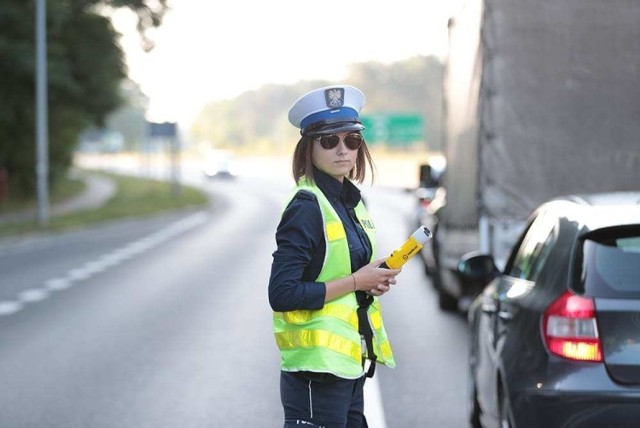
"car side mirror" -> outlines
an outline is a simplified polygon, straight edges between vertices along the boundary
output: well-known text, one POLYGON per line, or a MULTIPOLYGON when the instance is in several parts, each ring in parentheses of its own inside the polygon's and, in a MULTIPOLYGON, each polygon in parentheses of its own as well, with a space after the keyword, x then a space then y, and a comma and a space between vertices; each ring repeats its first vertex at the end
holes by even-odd
POLYGON ((434 178, 434 174, 432 166, 428 164, 422 164, 419 168, 419 179, 420 187, 425 187, 429 188, 432 187, 436 187, 438 183, 438 180, 434 178))
POLYGON ((457 266, 457 273, 469 280, 480 281, 484 283, 488 283, 501 273, 500 272, 496 265, 492 255, 476 252, 472 252, 464 255, 460 260, 457 266))

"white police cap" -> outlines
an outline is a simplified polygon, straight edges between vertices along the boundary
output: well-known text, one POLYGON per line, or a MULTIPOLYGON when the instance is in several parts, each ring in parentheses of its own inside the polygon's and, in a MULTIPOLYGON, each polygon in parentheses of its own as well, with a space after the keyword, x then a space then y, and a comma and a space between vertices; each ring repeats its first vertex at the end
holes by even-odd
POLYGON ((291 124, 299 128, 302 135, 313 136, 348 131, 358 131, 364 129, 359 118, 359 113, 365 102, 365 96, 359 89, 348 85, 335 85, 317 89, 307 93, 294 102, 289 111, 288 117, 291 124))

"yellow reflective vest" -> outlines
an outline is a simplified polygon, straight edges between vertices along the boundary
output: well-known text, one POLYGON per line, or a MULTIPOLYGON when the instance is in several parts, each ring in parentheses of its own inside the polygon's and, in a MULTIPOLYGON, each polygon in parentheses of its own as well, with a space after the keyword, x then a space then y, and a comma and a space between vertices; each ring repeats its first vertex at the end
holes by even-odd
MULTIPOLYGON (((364 375, 362 359, 367 357, 358 329, 357 302, 355 293, 349 293, 324 304, 323 309, 313 310, 298 310, 283 312, 273 312, 273 324, 276 342, 281 353, 281 366, 283 371, 307 371, 331 373, 342 378, 355 379, 364 375)), ((324 194, 318 187, 302 180, 291 198, 300 190, 305 190, 313 193, 318 201, 323 218, 326 247, 325 260, 316 282, 324 282, 351 275, 350 254, 345 229, 338 215, 324 194)), ((374 335, 373 348, 377 358, 376 362, 395 368, 395 362, 383 323, 378 300, 376 296, 368 310, 368 318, 374 335)), ((364 229, 372 245, 372 261, 375 254, 375 226, 361 201, 355 208, 356 217, 364 229)))

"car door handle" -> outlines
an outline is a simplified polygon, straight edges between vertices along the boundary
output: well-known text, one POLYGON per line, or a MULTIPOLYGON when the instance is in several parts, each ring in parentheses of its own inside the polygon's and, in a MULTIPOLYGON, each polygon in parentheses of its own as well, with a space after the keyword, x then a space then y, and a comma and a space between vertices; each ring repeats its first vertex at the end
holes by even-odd
POLYGON ((498 312, 498 317, 504 321, 509 321, 513 319, 513 315, 511 312, 503 310, 498 312))

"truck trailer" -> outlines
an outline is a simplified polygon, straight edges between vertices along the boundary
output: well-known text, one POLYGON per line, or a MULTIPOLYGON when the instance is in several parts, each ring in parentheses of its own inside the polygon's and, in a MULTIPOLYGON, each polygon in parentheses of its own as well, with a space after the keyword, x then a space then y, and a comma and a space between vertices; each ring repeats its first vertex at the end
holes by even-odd
POLYGON ((443 89, 443 143, 447 166, 442 185, 446 191, 446 203, 438 212, 436 269, 432 276, 441 309, 464 311, 483 286, 463 280, 456 270, 459 260, 470 252, 479 251, 492 254, 502 269, 509 250, 523 229, 528 216, 536 206, 557 196, 579 193, 636 190, 640 189, 640 1, 634 0, 467 0, 449 22, 449 51, 445 66, 443 89))

